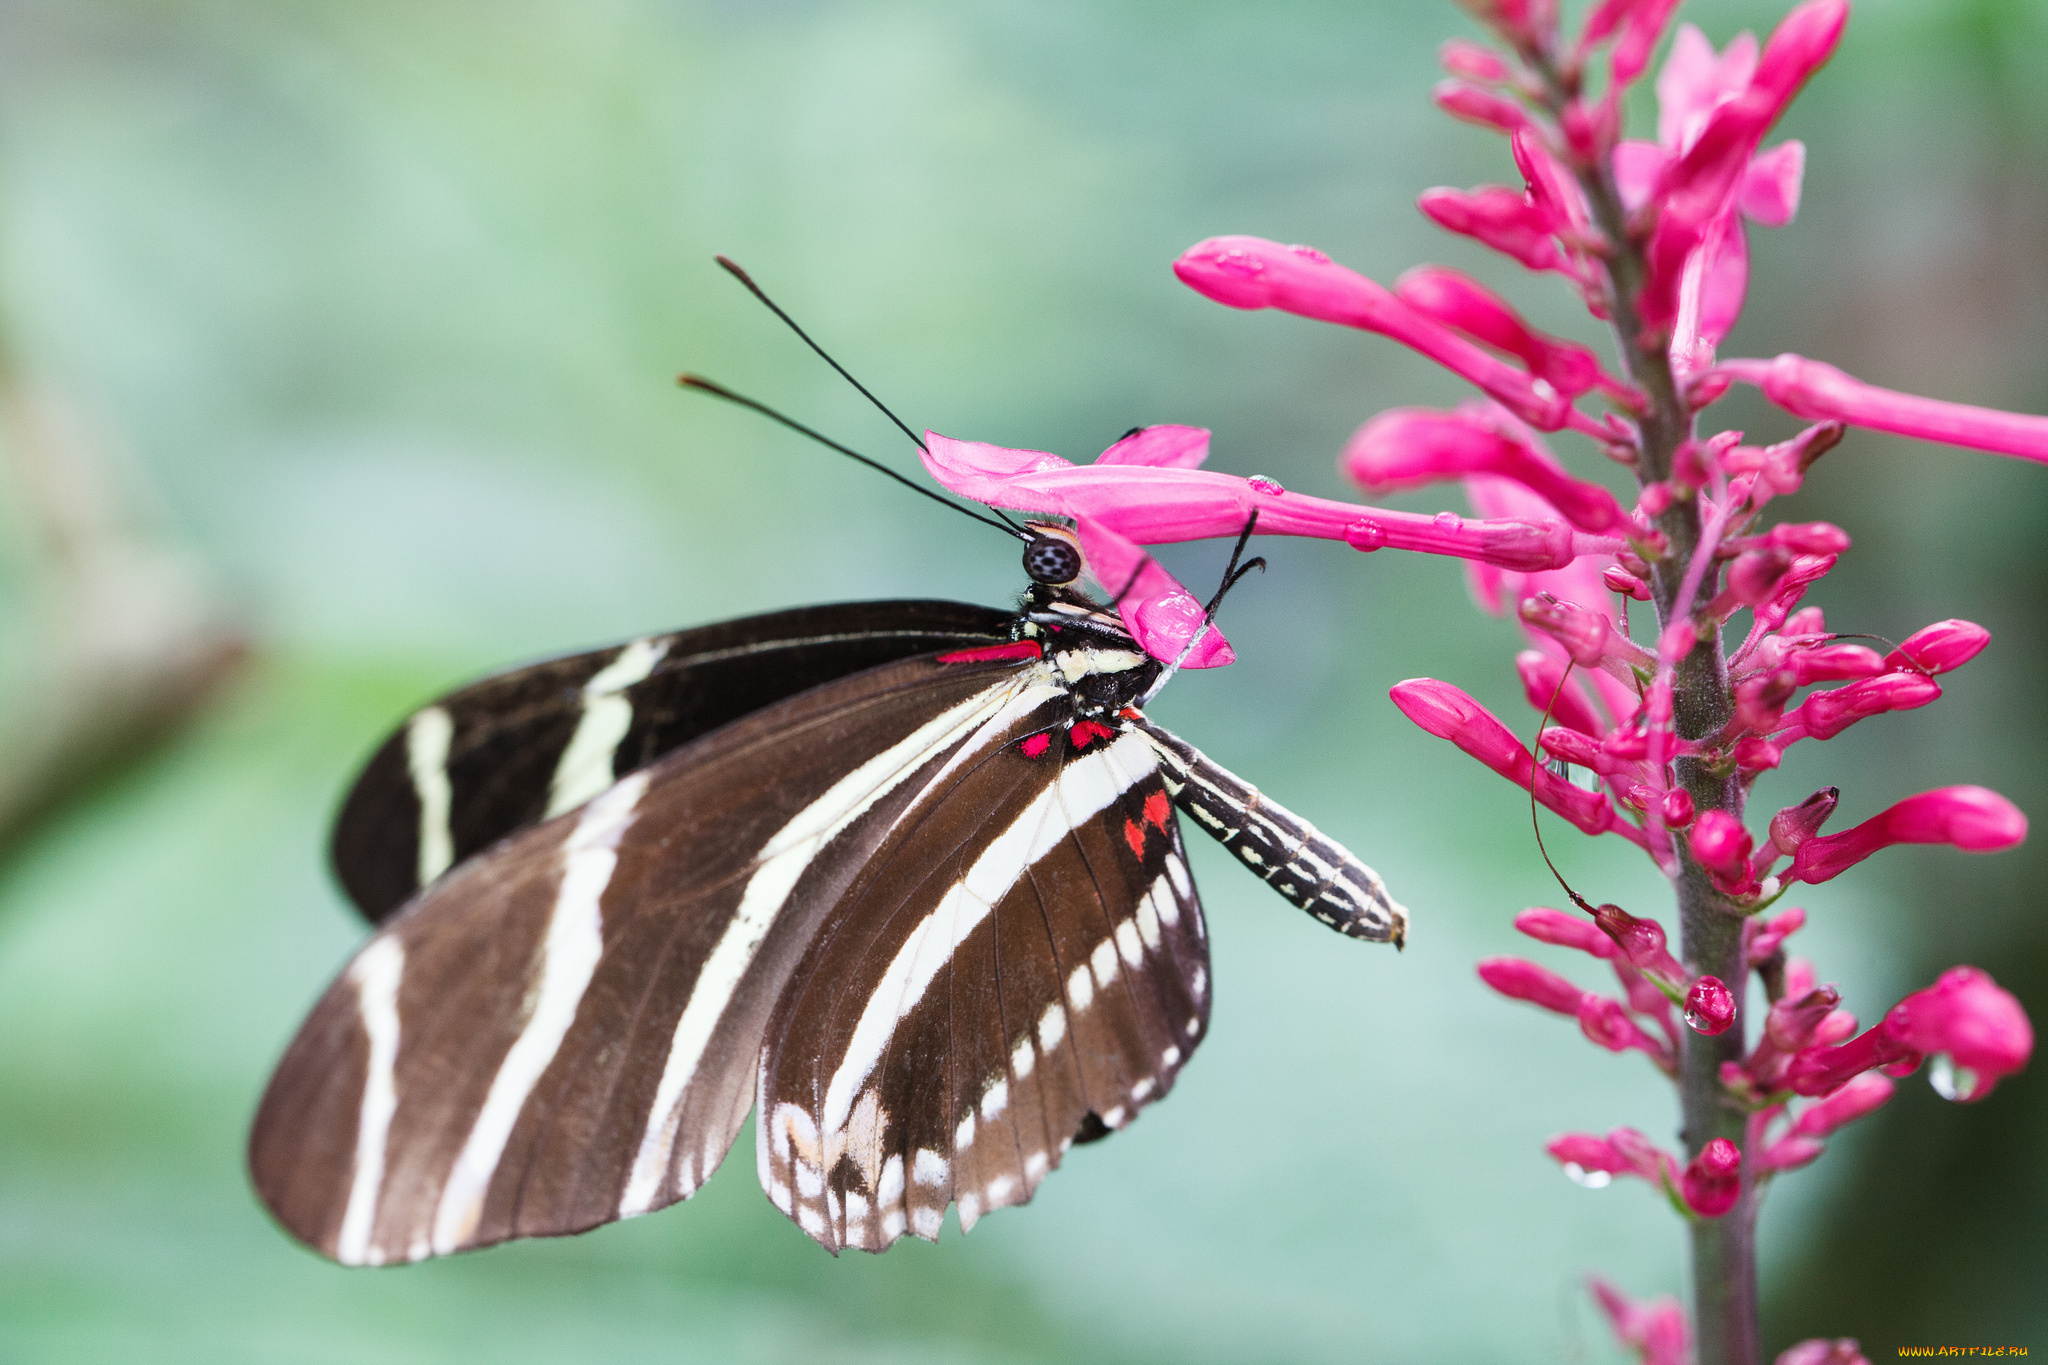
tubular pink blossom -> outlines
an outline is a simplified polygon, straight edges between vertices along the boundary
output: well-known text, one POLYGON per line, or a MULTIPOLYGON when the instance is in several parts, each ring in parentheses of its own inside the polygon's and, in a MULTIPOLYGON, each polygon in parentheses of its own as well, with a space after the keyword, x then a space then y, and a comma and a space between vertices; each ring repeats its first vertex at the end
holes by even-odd
POLYGON ((1774 815, 1768 827, 1770 843, 1778 854, 1792 857, 1810 839, 1815 836, 1835 810, 1839 800, 1839 787, 1829 787, 1816 792, 1797 805, 1784 808, 1774 815))
POLYGON ((1470 237, 1536 271, 1563 270, 1567 260, 1554 235, 1563 225, 1533 202, 1526 193, 1503 186, 1483 186, 1467 192, 1442 186, 1425 191, 1416 202, 1422 212, 1446 230, 1470 237))
POLYGON ((1808 838, 1798 849, 1792 866, 1782 880, 1817 883, 1828 880, 1882 848, 1899 843, 1951 844, 1966 852, 1990 852, 2012 847, 2025 839, 2027 818, 2006 799, 1982 787, 1966 785, 1937 789, 1912 796, 1845 832, 1808 838))
POLYGON ((1634 1021, 1620 1002, 1589 992, 1581 997, 1577 1014, 1582 1033, 1592 1042, 1612 1052, 1640 1050, 1662 1069, 1670 1070, 1671 1054, 1667 1045, 1649 1036, 1634 1021))
POLYGON ((1175 273, 1185 284, 1217 302, 1243 309, 1274 307, 1297 315, 1380 333, 1414 349, 1470 381, 1521 418, 1545 431, 1569 425, 1604 438, 1606 430, 1576 411, 1564 394, 1493 356, 1440 323, 1421 314, 1376 283, 1333 262, 1310 247, 1290 247, 1249 235, 1211 238, 1189 249, 1174 265, 1175 273))
POLYGON ((1419 311, 1489 347, 1518 359, 1531 374, 1546 381, 1570 398, 1600 385, 1618 390, 1620 386, 1605 375, 1597 356, 1585 346, 1538 332, 1498 296, 1463 273, 1435 266, 1422 266, 1404 273, 1395 283, 1395 294, 1419 311))
POLYGON ((1607 489, 1575 479, 1547 451, 1512 426, 1492 420, 1484 410, 1445 412, 1419 408, 1394 408, 1380 413, 1356 430, 1340 458, 1340 468, 1370 494, 1377 495, 1471 474, 1489 474, 1512 479, 1535 490, 1579 529, 1594 533, 1607 532, 1625 523, 1625 513, 1607 489))
POLYGON ((1656 921, 1634 916, 1612 904, 1602 904, 1592 909, 1596 924, 1613 941, 1624 960, 1648 978, 1674 992, 1683 986, 1687 973, 1668 950, 1666 933, 1656 921))
POLYGON ((1786 667, 1794 674, 1798 684, 1805 685, 1818 682, 1855 680, 1880 676, 1888 670, 1888 662, 1873 650, 1857 645, 1839 644, 1792 650, 1786 660, 1786 667))
POLYGON ((1619 1343, 1636 1354, 1642 1365, 1689 1365, 1693 1358, 1691 1335, 1685 1312, 1676 1299, 1668 1294, 1646 1302, 1631 1301, 1604 1280, 1594 1277, 1588 1282, 1619 1343))
POLYGON ((1784 714, 1783 729, 1774 736, 1783 744, 1802 737, 1828 740, 1855 723, 1870 716, 1924 706, 1941 696, 1941 687, 1930 678, 1918 673, 1890 673, 1850 683, 1844 687, 1811 694, 1798 707, 1784 714))
POLYGON ((1738 359, 1720 363, 1716 371, 1760 387, 1771 401, 1795 415, 1811 420, 1832 419, 1876 430, 2048 463, 2048 417, 2011 413, 1906 394, 1869 385, 1825 363, 1787 352, 1771 360, 1738 359))
POLYGON ((1534 962, 1512 957, 1486 958, 1477 964, 1477 973, 1484 982, 1498 993, 1574 1018, 1578 1017, 1582 1000, 1592 995, 1568 980, 1534 962))
POLYGON ((1564 782, 1536 765, 1525 748, 1490 711, 1454 685, 1431 679, 1410 679, 1390 688, 1390 696, 1406 717, 1429 732, 1450 742, 1527 791, 1533 782, 1537 800, 1590 835, 1612 829, 1636 840, 1641 834, 1617 816, 1612 804, 1604 797, 1564 782))
POLYGON ((1787 1131, 1787 1136, 1824 1138, 1850 1123, 1867 1115, 1888 1102, 1895 1092, 1894 1084, 1882 1075, 1866 1074, 1850 1081, 1829 1096, 1804 1110, 1787 1131))
POLYGON ((1742 1160, 1739 1148, 1729 1139, 1717 1137, 1709 1141, 1701 1151, 1685 1168, 1680 1181, 1681 1192, 1686 1203, 1695 1213, 1704 1218, 1717 1218, 1725 1215, 1739 1199, 1741 1187, 1740 1173, 1742 1160))
POLYGON ((1631 6, 1610 58, 1611 88, 1618 90, 1632 83, 1641 76, 1678 0, 1637 0, 1631 6))
MULTIPOLYGON (((1519 130, 1511 137, 1511 149, 1518 168, 1525 178, 1531 203, 1551 220, 1562 225, 1561 237, 1575 248, 1599 242, 1599 234, 1591 225, 1591 215, 1578 182, 1550 151, 1543 138, 1532 125, 1519 130)), ((1640 401, 1640 392, 1623 386, 1622 394, 1634 401, 1640 401)))
POLYGON ((1726 1032, 1735 1022, 1737 1015, 1737 1003, 1733 992, 1718 977, 1703 975, 1693 982, 1686 993, 1684 1017, 1688 1025, 1705 1036, 1717 1036, 1726 1032))
POLYGON ((2030 1022, 2018 1001, 1978 968, 1963 966, 1947 970, 1934 985, 1906 997, 1887 1014, 1880 1026, 1886 1034, 1920 1054, 1944 1056, 1950 1060, 1946 1098, 1970 1102, 1987 1096, 2001 1078, 2021 1070, 2030 1058, 2033 1036, 2030 1022))
POLYGON ((1432 91, 1433 102, 1443 111, 1460 120, 1511 134, 1529 123, 1528 115, 1520 104, 1512 99, 1461 80, 1447 80, 1439 83, 1432 91))
POLYGON ((1536 650, 1523 650, 1516 655, 1515 665, 1530 706, 1540 714, 1546 712, 1564 726, 1594 738, 1605 735, 1607 728, 1575 680, 1563 686, 1564 671, 1562 665, 1550 656, 1536 650))
POLYGON ((1465 79, 1487 83, 1505 82, 1511 74, 1507 63, 1490 49, 1467 40, 1453 38, 1445 41, 1438 50, 1439 62, 1449 74, 1465 79))
POLYGON ((1546 1151, 1563 1166, 1576 1167, 1580 1173, 1599 1172, 1610 1174, 1633 1174, 1631 1163, 1607 1141, 1591 1134, 1581 1133, 1566 1133, 1553 1138, 1546 1145, 1546 1151))
POLYGON ((1600 959, 1613 959, 1616 945, 1599 928, 1571 914, 1549 907, 1531 907, 1518 914, 1513 921, 1516 930, 1540 941, 1585 952, 1600 959))
POLYGON ((1884 663, 1891 668, 1916 668, 1936 674, 1952 671, 1972 659, 1989 644, 1990 633, 1980 625, 1960 619, 1950 619, 1933 624, 1913 633, 1885 658, 1884 663))

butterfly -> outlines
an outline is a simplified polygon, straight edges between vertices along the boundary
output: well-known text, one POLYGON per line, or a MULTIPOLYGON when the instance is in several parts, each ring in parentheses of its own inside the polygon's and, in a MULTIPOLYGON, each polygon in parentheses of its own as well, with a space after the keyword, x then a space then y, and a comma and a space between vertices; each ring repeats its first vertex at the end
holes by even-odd
POLYGON ((1167 1093, 1208 1028, 1211 991, 1206 933, 1177 818, 1184 812, 1290 901, 1347 936, 1401 944, 1407 915, 1360 860, 1148 718, 1142 707, 1173 670, 1138 646, 1115 609, 1076 587, 1086 566, 1072 531, 1050 523, 1021 528, 1029 589, 1010 611, 934 600, 813 606, 642 638, 489 676, 417 710, 374 752, 342 806, 331 845, 338 880, 377 931, 328 988, 278 1063, 253 1123, 248 1156, 255 1191, 293 1237, 346 1265, 413 1261, 517 1238, 575 1233, 687 1199, 722 1161, 752 1111, 759 1178, 773 1203, 825 1248, 881 1251, 906 1234, 935 1240, 950 1205, 964 1230, 991 1210, 1024 1202, 1073 1146, 1108 1136, 1167 1093))

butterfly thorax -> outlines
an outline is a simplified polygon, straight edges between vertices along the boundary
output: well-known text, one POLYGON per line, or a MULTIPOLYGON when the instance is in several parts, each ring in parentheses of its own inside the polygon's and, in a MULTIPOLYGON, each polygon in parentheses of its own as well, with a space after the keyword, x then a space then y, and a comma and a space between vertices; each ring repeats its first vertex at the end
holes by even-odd
POLYGON ((1016 638, 1039 643, 1043 660, 1057 684, 1065 688, 1074 701, 1076 718, 1105 722, 1118 729, 1136 717, 1121 714, 1135 707, 1157 680, 1163 666, 1144 651, 1126 629, 1115 611, 1068 588, 1038 586, 1027 594, 1015 626, 1016 638))

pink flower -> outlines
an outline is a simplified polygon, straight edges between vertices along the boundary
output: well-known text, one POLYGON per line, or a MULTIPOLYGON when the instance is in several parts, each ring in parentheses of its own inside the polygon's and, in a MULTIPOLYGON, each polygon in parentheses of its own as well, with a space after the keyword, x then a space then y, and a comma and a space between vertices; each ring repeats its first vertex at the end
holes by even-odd
POLYGON ((1369 279, 1334 263, 1319 251, 1248 236, 1214 237, 1192 247, 1174 264, 1175 273, 1186 284, 1215 301, 1241 309, 1277 308, 1297 315, 1380 333, 1416 350, 1473 383, 1520 418, 1545 431, 1570 426, 1604 440, 1608 430, 1574 410, 1569 399, 1548 382, 1515 369, 1369 279))
POLYGON ((1919 793, 1843 833, 1811 837, 1800 844, 1784 881, 1818 883, 1832 878, 1882 848, 1899 843, 1950 844, 1967 852, 1989 852, 2011 847, 2025 839, 2027 818, 2005 798, 1978 786, 1956 786, 1919 793))
POLYGON ((1565 1168, 1566 1174, 1575 1181, 1593 1188, 1603 1187, 1614 1174, 1638 1178, 1656 1188, 1676 1187, 1678 1176, 1677 1162, 1634 1128, 1613 1128, 1605 1138, 1583 1133, 1562 1134, 1546 1143, 1546 1151, 1565 1168))
POLYGON ((1533 962, 1513 957, 1486 958, 1477 964, 1477 973, 1486 984, 1499 993, 1562 1014, 1577 1018, 1581 1001, 1588 993, 1565 978, 1533 962))
POLYGON ((1871 1365, 1854 1338, 1845 1338, 1830 1340, 1817 1338, 1803 1341, 1787 1349, 1776 1358, 1775 1365, 1871 1365))
POLYGON ((1430 733, 1455 743, 1460 749, 1526 790, 1533 788, 1537 800, 1591 835, 1612 829, 1638 841, 1641 836, 1635 828, 1619 818, 1609 799, 1577 787, 1536 766, 1527 750, 1492 713, 1456 686, 1433 679, 1410 679, 1390 688, 1390 696, 1406 717, 1430 733))
POLYGON ((1550 944, 1577 949, 1601 959, 1613 959, 1616 950, 1613 941, 1599 928, 1574 915, 1549 907, 1531 907, 1518 914, 1513 921, 1515 928, 1524 934, 1550 944))
POLYGON ((1884 663, 1891 668, 1918 668, 1930 673, 1944 673, 1959 667, 1973 658, 1989 644, 1990 636, 1986 629, 1972 622, 1952 619, 1933 624, 1913 633, 1885 658, 1884 663))
POLYGON ((1931 1054, 1939 1059, 1932 1081, 1945 1098, 1967 1103, 1987 1096, 2000 1079, 2023 1068, 2030 1056, 2033 1038, 2030 1023, 2017 1000, 1976 967, 1956 967, 1943 974, 1934 985, 1906 997, 1875 1027, 1840 1047, 1808 1049, 1794 1058, 1786 1076, 1789 1087, 1799 1094, 1825 1095, 1851 1078, 1880 1065, 1898 1075, 1910 1070, 1931 1054))
POLYGON ((1700 1152, 1685 1168, 1680 1181, 1681 1193, 1688 1207, 1702 1218, 1718 1218, 1730 1211, 1741 1196, 1741 1150, 1729 1139, 1717 1137, 1709 1141, 1700 1152))
POLYGON ((1720 889, 1729 894, 1746 894, 1754 889, 1749 870, 1749 861, 1752 845, 1751 837, 1736 817, 1724 811, 1710 810, 1699 814, 1691 830, 1689 841, 1695 857, 1720 889))
POLYGON ((1829 1096, 1806 1108, 1780 1138, 1763 1150, 1757 1164, 1765 1170, 1789 1170, 1806 1164, 1817 1158, 1825 1149, 1822 1140, 1843 1126, 1879 1108, 1891 1098, 1895 1090, 1893 1082, 1881 1075, 1865 1074, 1850 1080, 1829 1096))
POLYGON ((1371 496, 1473 474, 1489 474, 1514 480, 1534 490, 1582 531, 1608 533, 1625 525, 1626 514, 1606 488, 1572 478, 1541 443, 1517 423, 1500 420, 1483 408, 1469 407, 1450 413, 1418 408, 1397 408, 1384 411, 1357 429, 1340 458, 1340 467, 1371 496))
POLYGON ((1692 1365, 1691 1333, 1684 1311, 1675 1298, 1665 1295, 1646 1302, 1631 1301, 1606 1281, 1595 1277, 1589 1281, 1595 1298, 1621 1345, 1635 1352, 1643 1365, 1692 1365))
POLYGON ((1685 1020, 1694 1030, 1706 1036, 1717 1036, 1726 1032, 1735 1022, 1737 1015, 1737 1002, 1733 992, 1718 978, 1711 975, 1702 975, 1690 985, 1685 998, 1685 1020))
POLYGON ((1828 740, 1850 725, 1874 715, 1928 705, 1942 694, 1939 685, 1922 673, 1899 672, 1861 680, 1840 688, 1812 694, 1797 708, 1784 714, 1782 726, 1772 735, 1782 747, 1802 737, 1828 740))
POLYGON ((1772 360, 1738 359, 1717 365, 1717 373, 1757 385, 1777 405, 1808 420, 1829 419, 1917 438, 2048 462, 2048 417, 2011 413, 1910 395, 1867 384, 1830 365, 1787 352, 1772 360))
POLYGON ((1482 344, 1519 360, 1531 375, 1543 379, 1569 398, 1597 387, 1625 401, 1640 401, 1640 393, 1606 375, 1598 356, 1586 346, 1536 331, 1507 303, 1478 282, 1460 272, 1436 266, 1421 266, 1408 271, 1395 282, 1395 293, 1415 309, 1458 330, 1482 344))

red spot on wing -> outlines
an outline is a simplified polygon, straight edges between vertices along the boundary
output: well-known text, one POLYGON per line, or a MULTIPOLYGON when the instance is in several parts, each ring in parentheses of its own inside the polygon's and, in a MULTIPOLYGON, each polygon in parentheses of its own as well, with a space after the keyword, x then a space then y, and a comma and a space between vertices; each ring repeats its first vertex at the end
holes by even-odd
POLYGON ((1083 749, 1093 742, 1110 738, 1114 733, 1110 728, 1098 722, 1090 720, 1082 720, 1074 723, 1069 730, 1070 739, 1075 749, 1083 749))
POLYGON ((1036 759, 1042 756, 1050 745, 1051 735, 1049 731, 1034 734, 1024 739, 1019 746, 1024 755, 1029 758, 1036 759))
POLYGON ((1033 659, 1042 657, 1041 645, 1036 641, 1019 641, 1014 643, 977 647, 938 655, 936 661, 942 664, 970 663, 1033 659))
POLYGON ((1119 718, 1132 721, 1142 721, 1145 717, 1135 706, 1126 706, 1118 712, 1119 718))
POLYGON ((1142 859, 1144 855, 1145 841, 1145 830, 1135 821, 1127 818, 1124 828, 1125 838, 1135 857, 1142 859))
POLYGON ((1147 796, 1144 803, 1143 814, 1148 823, 1165 830, 1171 813, 1170 800, 1164 791, 1154 791, 1147 796))

